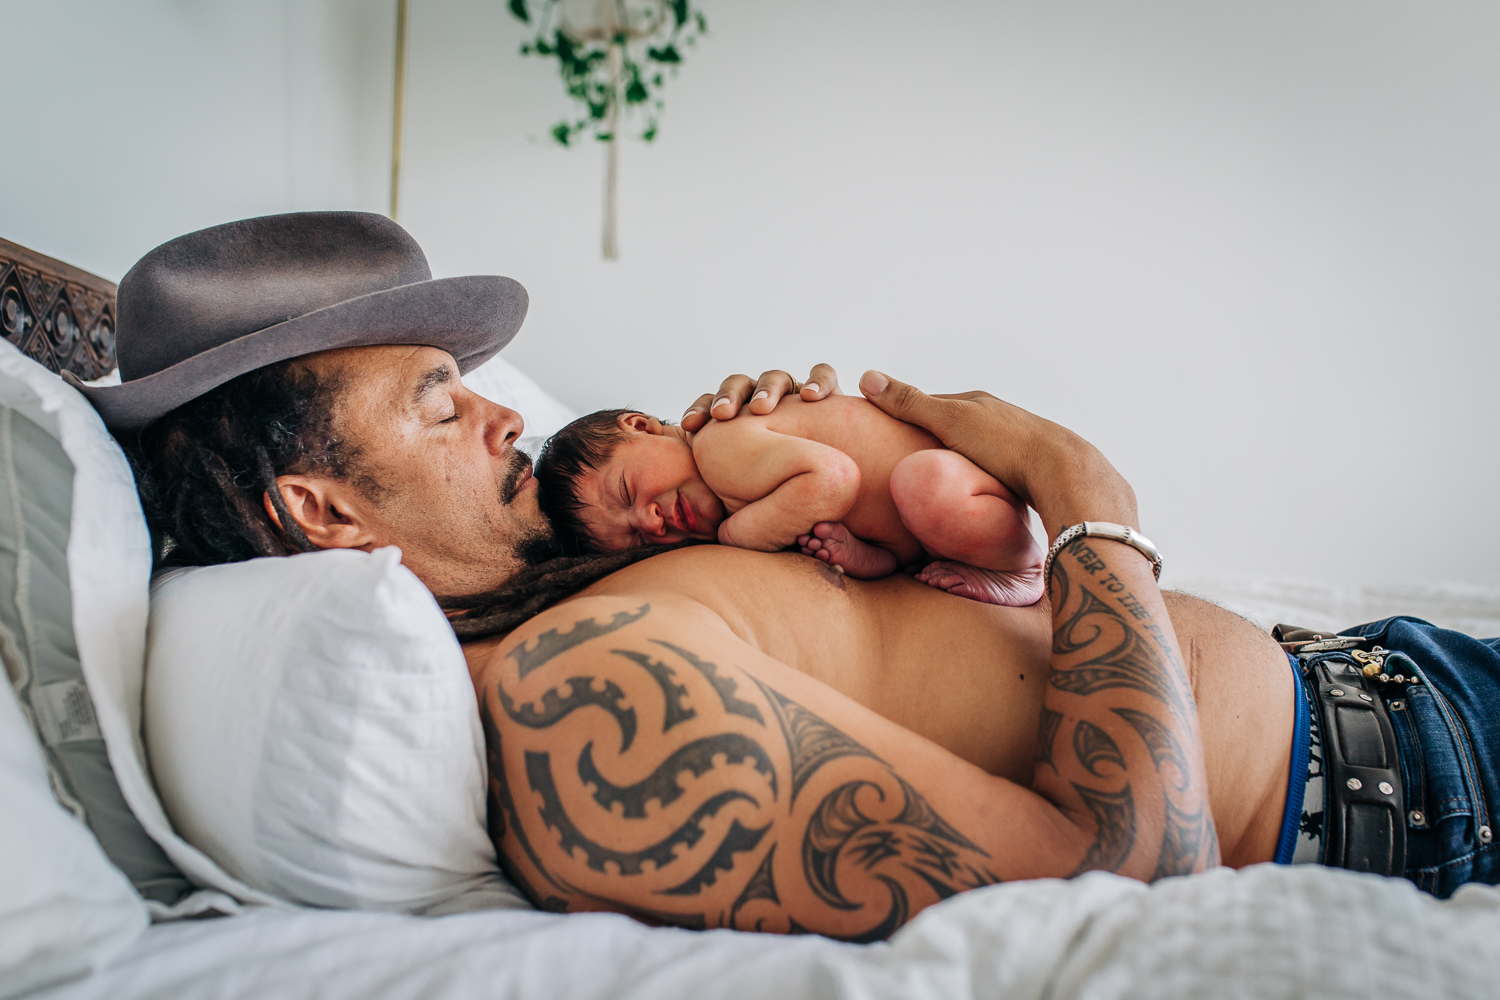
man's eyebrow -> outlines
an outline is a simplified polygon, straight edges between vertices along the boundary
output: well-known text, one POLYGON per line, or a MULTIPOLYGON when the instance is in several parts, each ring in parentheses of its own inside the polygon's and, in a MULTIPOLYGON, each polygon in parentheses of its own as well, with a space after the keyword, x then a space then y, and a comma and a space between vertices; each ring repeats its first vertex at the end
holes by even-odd
POLYGON ((450 383, 453 379, 453 373, 451 368, 445 365, 439 365, 423 373, 416 382, 411 397, 413 404, 420 404, 433 389, 450 383))

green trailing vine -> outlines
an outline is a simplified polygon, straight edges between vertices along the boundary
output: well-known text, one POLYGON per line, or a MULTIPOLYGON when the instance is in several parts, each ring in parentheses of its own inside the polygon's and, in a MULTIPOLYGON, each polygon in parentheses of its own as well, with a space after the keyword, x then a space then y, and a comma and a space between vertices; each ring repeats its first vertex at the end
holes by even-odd
POLYGON ((603 0, 589 13, 602 12, 594 24, 581 27, 570 23, 563 6, 574 7, 562 0, 508 0, 509 11, 520 21, 535 28, 535 35, 521 45, 520 54, 556 59, 567 94, 580 106, 579 117, 559 122, 551 129, 552 138, 565 147, 589 132, 599 141, 613 142, 628 118, 640 122, 639 138, 649 143, 657 136, 663 104, 660 90, 682 65, 684 52, 708 31, 706 19, 690 0, 603 0))

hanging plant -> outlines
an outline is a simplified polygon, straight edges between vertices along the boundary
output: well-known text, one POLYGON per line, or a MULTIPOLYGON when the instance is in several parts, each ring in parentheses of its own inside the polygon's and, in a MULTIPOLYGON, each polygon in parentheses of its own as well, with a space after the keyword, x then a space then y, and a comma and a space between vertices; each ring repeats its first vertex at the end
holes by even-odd
POLYGON ((535 26, 535 35, 521 45, 521 54, 557 59, 566 92, 579 106, 578 117, 557 123, 550 132, 554 140, 567 147, 589 134, 606 146, 605 212, 602 255, 611 261, 619 257, 616 231, 619 135, 629 127, 646 143, 655 140, 664 103, 659 95, 666 80, 675 75, 683 60, 683 51, 707 31, 706 19, 690 0, 508 0, 509 11, 523 23, 535 26))

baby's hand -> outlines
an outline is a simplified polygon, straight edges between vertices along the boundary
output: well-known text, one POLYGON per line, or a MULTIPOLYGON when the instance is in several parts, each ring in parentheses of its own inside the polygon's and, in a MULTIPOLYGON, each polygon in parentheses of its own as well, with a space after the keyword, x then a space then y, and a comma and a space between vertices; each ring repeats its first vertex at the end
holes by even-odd
POLYGON ((877 579, 888 575, 897 569, 897 557, 887 550, 873 545, 853 535, 843 524, 835 522, 820 522, 814 525, 810 533, 798 536, 797 542, 803 554, 814 557, 826 562, 837 571, 858 579, 877 579))

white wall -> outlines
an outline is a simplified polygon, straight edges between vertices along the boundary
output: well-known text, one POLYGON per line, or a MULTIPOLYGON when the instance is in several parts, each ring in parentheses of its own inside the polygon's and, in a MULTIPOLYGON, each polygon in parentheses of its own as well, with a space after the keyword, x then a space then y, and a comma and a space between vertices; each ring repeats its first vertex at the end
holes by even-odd
MULTIPOLYGON (((515 55, 522 33, 499 0, 412 0, 404 222, 424 244, 438 273, 500 272, 518 277, 533 293, 528 327, 507 354, 579 408, 631 403, 669 416, 726 372, 834 361, 851 387, 863 367, 878 366, 934 391, 983 387, 1068 424, 1098 443, 1138 488, 1144 524, 1178 576, 1273 574, 1372 584, 1442 579, 1500 583, 1500 520, 1489 516, 1500 485, 1500 414, 1491 387, 1500 357, 1500 62, 1492 56, 1500 14, 1494 3, 1271 0, 1257 4, 955 1, 917 5, 877 0, 705 0, 712 31, 672 86, 658 143, 623 150, 621 263, 598 260, 601 151, 555 149, 543 137, 566 108, 552 65, 515 55)), ((0 234, 115 277, 155 242, 212 221, 289 208, 384 207, 392 4, 329 0, 267 4, 167 0, 36 5, 0 0, 0 30, 65 43, 70 72, 57 73, 56 46, 0 64, 4 90, 61 112, 53 157, 0 159, 0 234)))

